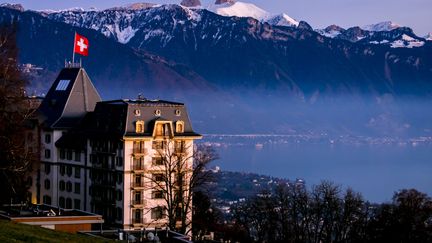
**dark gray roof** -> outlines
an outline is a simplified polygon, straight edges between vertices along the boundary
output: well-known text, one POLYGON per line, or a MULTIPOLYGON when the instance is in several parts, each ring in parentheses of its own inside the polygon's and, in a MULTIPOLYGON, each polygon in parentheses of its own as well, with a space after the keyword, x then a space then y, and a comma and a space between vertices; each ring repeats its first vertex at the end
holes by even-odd
POLYGON ((118 99, 120 100, 116 100, 102 101, 102 103, 113 104, 137 104, 145 106, 160 106, 173 107, 177 107, 184 106, 184 103, 181 103, 163 100, 153 99, 155 100, 145 99, 118 99))
POLYGON ((68 128, 73 127, 88 111, 93 111, 97 102, 102 101, 97 91, 93 85, 89 77, 83 68, 63 68, 60 72, 41 104, 38 110, 38 115, 41 123, 47 128, 68 128))

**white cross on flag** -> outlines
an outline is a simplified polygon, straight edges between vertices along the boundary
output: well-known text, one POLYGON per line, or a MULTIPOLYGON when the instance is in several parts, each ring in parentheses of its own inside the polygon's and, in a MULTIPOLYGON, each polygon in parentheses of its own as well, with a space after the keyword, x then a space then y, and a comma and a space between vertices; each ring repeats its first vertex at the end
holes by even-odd
POLYGON ((87 38, 80 35, 76 33, 75 32, 74 48, 74 52, 80 54, 84 56, 88 56, 88 51, 89 43, 87 38))

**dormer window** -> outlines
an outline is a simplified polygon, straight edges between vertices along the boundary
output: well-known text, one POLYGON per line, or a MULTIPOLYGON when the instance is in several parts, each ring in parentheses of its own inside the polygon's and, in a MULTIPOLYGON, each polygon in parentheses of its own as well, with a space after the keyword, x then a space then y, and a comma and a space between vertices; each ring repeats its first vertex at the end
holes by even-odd
POLYGON ((144 121, 137 121, 136 124, 136 133, 144 133, 144 121))
POLYGON ((181 111, 178 109, 175 110, 175 115, 178 116, 182 115, 181 114, 181 111))
POLYGON ((184 131, 184 122, 182 121, 177 121, 176 124, 176 133, 183 133, 184 131))
POLYGON ((136 116, 140 116, 141 114, 141 113, 139 109, 135 109, 134 112, 135 117, 136 116))
POLYGON ((154 111, 155 116, 161 116, 161 110, 158 109, 154 111))
POLYGON ((169 122, 156 122, 154 130, 154 136, 162 136, 166 137, 169 136, 173 136, 172 129, 173 129, 171 123, 169 122))

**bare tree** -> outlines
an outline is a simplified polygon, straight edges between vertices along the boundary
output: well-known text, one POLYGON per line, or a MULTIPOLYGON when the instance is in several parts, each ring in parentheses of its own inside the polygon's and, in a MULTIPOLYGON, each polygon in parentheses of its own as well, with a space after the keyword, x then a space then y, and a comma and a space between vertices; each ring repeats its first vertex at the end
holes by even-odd
POLYGON ((217 158, 216 154, 213 149, 207 146, 197 146, 193 147, 188 145, 182 140, 163 140, 157 149, 158 159, 153 165, 154 171, 150 174, 146 174, 146 178, 151 182, 149 189, 161 192, 165 201, 164 214, 168 218, 167 226, 172 229, 176 229, 178 232, 187 234, 190 233, 192 220, 192 202, 194 193, 210 178, 210 174, 206 167, 210 162, 217 158))
POLYGON ((16 45, 16 27, 13 25, 0 27, 0 181, 4 186, 0 199, 2 202, 10 202, 10 200, 25 200, 27 189, 26 180, 26 174, 28 173, 32 163, 36 158, 36 151, 30 151, 26 145, 26 133, 31 112, 29 103, 25 95, 25 87, 28 83, 22 78, 17 61, 18 49, 16 45))

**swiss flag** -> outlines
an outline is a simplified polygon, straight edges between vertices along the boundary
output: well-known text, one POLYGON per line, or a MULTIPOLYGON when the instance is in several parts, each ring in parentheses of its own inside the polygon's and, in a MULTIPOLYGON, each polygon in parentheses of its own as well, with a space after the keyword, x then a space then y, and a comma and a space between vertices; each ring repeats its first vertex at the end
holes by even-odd
POLYGON ((87 38, 76 33, 75 32, 74 48, 74 52, 80 54, 84 56, 88 56, 88 51, 89 43, 87 38))

